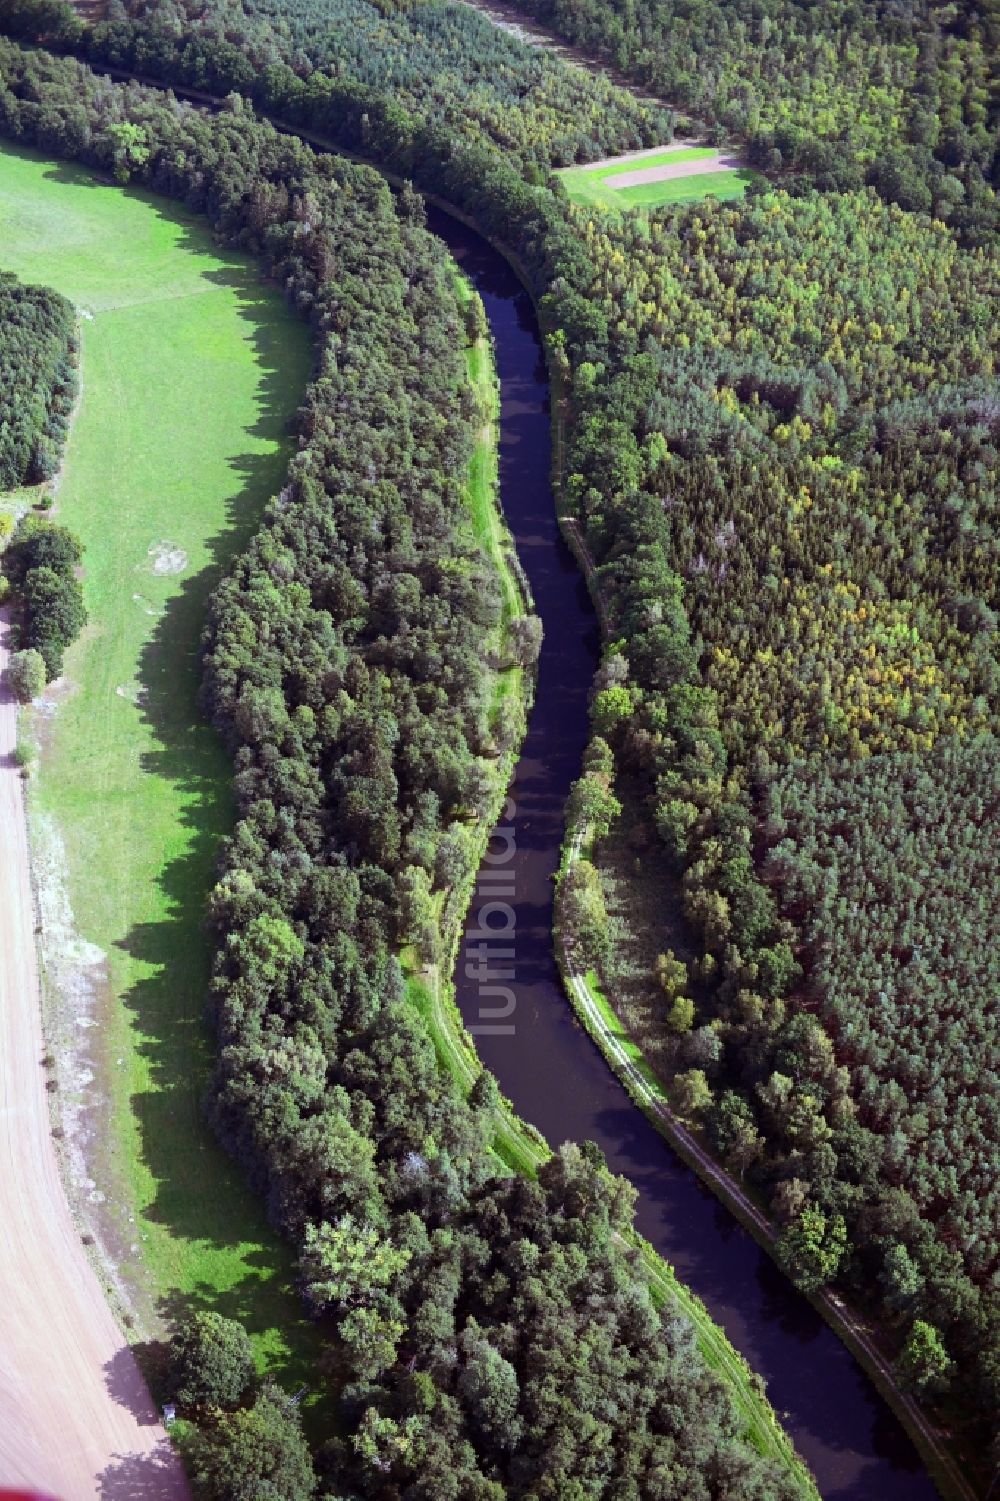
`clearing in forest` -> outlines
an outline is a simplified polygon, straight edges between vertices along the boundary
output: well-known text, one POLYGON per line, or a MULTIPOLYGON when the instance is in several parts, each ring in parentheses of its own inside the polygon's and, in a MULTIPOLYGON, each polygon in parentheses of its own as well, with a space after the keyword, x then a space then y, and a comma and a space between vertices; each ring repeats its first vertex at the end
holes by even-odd
POLYGON ((216 1143, 201 1114, 210 1050, 204 1018, 210 955, 203 919, 219 838, 232 824, 231 764, 197 708, 198 646, 208 595, 222 570, 255 530, 263 505, 281 486, 289 454, 286 427, 309 378, 308 333, 246 258, 218 251, 202 223, 148 195, 99 184, 85 172, 6 148, 0 152, 0 259, 5 269, 64 293, 80 310, 82 396, 67 447, 55 512, 83 541, 89 627, 67 656, 67 677, 28 718, 27 730, 41 745, 40 771, 32 796, 32 830, 48 983, 49 1033, 64 1067, 61 1090, 68 1107, 70 1164, 135 1302, 148 1313, 161 1299, 190 1299, 246 1321, 268 1366, 290 1382, 298 1380, 313 1344, 292 1284, 290 1256, 265 1225, 264 1206, 216 1143))
POLYGON ((618 210, 640 206, 648 208, 662 204, 692 201, 711 194, 721 199, 741 198, 756 174, 744 167, 734 153, 706 146, 689 144, 658 147, 607 159, 584 166, 564 169, 560 175, 572 201, 618 210))

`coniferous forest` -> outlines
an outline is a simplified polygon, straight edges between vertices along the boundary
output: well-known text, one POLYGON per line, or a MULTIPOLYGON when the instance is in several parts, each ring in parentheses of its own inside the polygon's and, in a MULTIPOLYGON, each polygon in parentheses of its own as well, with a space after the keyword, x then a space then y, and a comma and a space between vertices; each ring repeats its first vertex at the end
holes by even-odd
MULTIPOLYGON (((77 391, 77 334, 74 308, 65 298, 47 288, 23 285, 12 276, 0 273, 0 493, 52 479, 58 469, 77 391)), ((18 523, 8 511, 0 515, 0 543, 4 544, 2 583, 5 592, 12 587, 19 610, 19 646, 11 662, 11 683, 17 696, 28 701, 61 672, 64 650, 79 633, 87 619, 76 570, 81 558, 80 544, 65 528, 52 525, 40 516, 23 517, 18 523)))
POLYGON ((0 276, 0 491, 45 480, 55 473, 76 390, 76 336, 73 309, 65 299, 44 288, 22 286, 12 276, 0 276))
MULTIPOLYGON (((8 27, 113 67, 222 95, 234 90, 268 113, 376 161, 460 208, 516 255, 538 303, 566 430, 562 498, 594 559, 611 630, 593 694, 594 742, 579 807, 626 798, 638 853, 655 841, 673 869, 663 900, 681 904, 697 960, 659 965, 674 1101, 771 1213, 788 1273, 807 1289, 835 1282, 877 1312, 903 1382, 986 1455, 999 1396, 995 918, 998 460, 995 6, 933 6, 531 6, 532 13, 745 143, 767 175, 737 204, 714 200, 620 216, 570 204, 553 167, 669 138, 670 117, 511 41, 459 6, 345 4, 329 22, 304 3, 130 0, 87 29, 59 8, 20 0, 8 27)), ((216 602, 206 641, 207 703, 233 750, 241 817, 211 909, 218 941, 214 1005, 221 1044, 214 1117, 301 1251, 308 1296, 338 1321, 337 1363, 349 1433, 324 1459, 363 1491, 389 1469, 408 1495, 772 1495, 780 1486, 727 1437, 721 1396, 668 1318, 665 1334, 614 1235, 628 1221, 627 1193, 586 1150, 564 1150, 531 1185, 490 1176, 487 1083, 465 1104, 450 1094, 398 985, 398 883, 442 885, 441 833, 477 806, 487 688, 468 644, 495 621, 481 561, 457 540, 454 478, 469 441, 440 273, 409 187, 396 214, 373 176, 277 136, 233 99, 213 122, 134 87, 124 92, 71 61, 4 48, 0 130, 180 196, 267 260, 316 328, 320 360, 288 489, 216 602), (602 1474, 567 1414, 581 1405, 601 1434, 602 1474)), ((597 964, 603 940, 597 879, 584 901, 597 964)))
POLYGON ((868 183, 905 208, 934 214, 980 244, 996 234, 1000 222, 996 195, 1000 137, 1000 13, 995 0, 965 0, 944 6, 931 0, 907 0, 904 4, 846 3, 801 4, 796 0, 627 0, 512 0, 515 6, 572 42, 594 51, 704 124, 745 139, 752 160, 770 173, 783 173, 829 192, 855 189, 868 183))
POLYGON ((422 229, 420 199, 404 193, 397 207, 378 176, 281 136, 235 102, 216 117, 98 78, 78 63, 1 45, 4 132, 182 199, 263 260, 314 329, 318 367, 299 416, 299 454, 256 539, 217 593, 205 639, 206 706, 233 751, 239 814, 208 913, 218 943, 212 1002, 219 1049, 211 1116, 297 1250, 305 1298, 329 1332, 327 1380, 337 1396, 343 1431, 312 1459, 302 1446, 295 1409, 268 1386, 246 1407, 233 1334, 192 1326, 179 1342, 180 1398, 193 1418, 214 1411, 190 1454, 204 1496, 229 1497, 255 1451, 285 1501, 316 1493, 456 1497, 615 1495, 770 1498, 801 1493, 790 1477, 759 1457, 742 1431, 727 1386, 707 1368, 687 1319, 676 1308, 657 1309, 628 1239, 633 1195, 590 1148, 565 1145, 532 1181, 511 1176, 490 1150, 497 1091, 485 1074, 467 1101, 442 1071, 418 1016, 405 999, 396 952, 406 928, 396 891, 407 872, 423 872, 427 885, 459 878, 438 856, 450 826, 474 812, 490 783, 489 670, 478 647, 499 613, 499 598, 463 522, 462 484, 477 415, 461 379, 462 330, 438 244, 422 229))

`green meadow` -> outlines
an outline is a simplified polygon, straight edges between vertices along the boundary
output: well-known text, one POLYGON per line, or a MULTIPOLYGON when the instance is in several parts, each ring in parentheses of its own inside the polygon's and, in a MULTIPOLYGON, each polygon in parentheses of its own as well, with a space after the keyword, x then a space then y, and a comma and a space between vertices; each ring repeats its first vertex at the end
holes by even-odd
POLYGON ((616 178, 636 170, 709 159, 716 155, 715 149, 710 147, 674 147, 626 161, 619 161, 600 166, 566 168, 559 174, 572 201, 618 212, 623 209, 639 206, 649 208, 664 204, 694 201, 711 194, 724 201, 742 197, 755 174, 747 169, 727 169, 620 188, 616 186, 616 178))
POLYGON ((755 177, 748 169, 727 169, 719 172, 696 174, 671 180, 635 185, 615 192, 613 197, 629 206, 655 207, 663 204, 691 202, 711 195, 723 201, 742 198, 748 185, 755 177))
POLYGON ((67 854, 63 875, 79 937, 106 954, 107 994, 101 1036, 112 1097, 102 1148, 102 1176, 113 1186, 107 1210, 111 1232, 123 1249, 122 1272, 140 1310, 168 1312, 190 1300, 244 1319, 256 1339, 259 1359, 289 1385, 306 1378, 315 1342, 292 1285, 295 1270, 239 1170, 218 1148, 201 1112, 211 1052, 204 1014, 211 952, 202 921, 221 836, 232 825, 231 766, 197 708, 199 638, 212 585, 255 529, 264 503, 280 488, 289 457, 288 423, 308 381, 311 353, 307 332, 249 259, 217 249, 203 223, 151 196, 97 183, 87 173, 5 148, 0 154, 0 264, 24 279, 54 286, 80 309, 82 395, 66 452, 55 514, 79 535, 86 548, 84 586, 90 624, 67 658, 68 687, 52 716, 39 716, 34 728, 43 749, 31 807, 36 832, 55 826, 67 854))

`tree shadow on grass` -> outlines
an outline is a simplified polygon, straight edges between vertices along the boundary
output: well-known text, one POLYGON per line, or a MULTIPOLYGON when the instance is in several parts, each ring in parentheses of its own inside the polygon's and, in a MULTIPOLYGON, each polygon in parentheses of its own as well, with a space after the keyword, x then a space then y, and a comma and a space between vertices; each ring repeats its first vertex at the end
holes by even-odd
MULTIPOLYGON (((290 335, 281 296, 257 278, 253 264, 233 257, 230 263, 201 271, 202 280, 235 293, 241 317, 247 321, 258 376, 256 421, 233 434, 234 447, 248 446, 228 459, 232 486, 219 503, 218 527, 206 543, 209 563, 185 578, 164 608, 140 654, 137 675, 144 688, 136 710, 152 732, 154 746, 140 757, 143 773, 169 782, 181 811, 172 828, 143 829, 141 799, 137 801, 132 838, 162 840, 164 859, 157 878, 164 916, 132 927, 116 944, 134 963, 135 980, 121 999, 131 1018, 138 1052, 148 1066, 150 1086, 131 1096, 141 1159, 156 1185, 152 1201, 139 1206, 144 1217, 161 1225, 183 1248, 188 1304, 238 1317, 253 1334, 281 1328, 295 1349, 275 1375, 300 1384, 319 1343, 294 1290, 291 1252, 267 1225, 263 1205, 214 1139, 204 1117, 203 1104, 213 1048, 205 1018, 211 951, 204 924, 206 898, 215 878, 220 841, 233 826, 232 766, 197 704, 200 675, 199 647, 211 591, 257 530, 265 504, 282 489, 293 447, 286 435, 308 381, 305 334, 300 353, 290 335), (225 1290, 214 1285, 213 1257, 226 1263, 218 1282, 236 1280, 225 1290), (204 1276, 190 1289, 191 1274, 204 1267, 204 1276), (250 451, 254 442, 270 444, 270 452, 250 451)), ((186 215, 142 193, 158 213, 181 226, 180 248, 204 251, 206 233, 186 215)), ((101 1495, 158 1495, 120 1467, 106 1477, 101 1495)), ((165 488, 163 534, 170 533, 170 500, 165 488)), ((178 1306, 168 1297, 160 1311, 169 1319, 178 1306)), ((78 168, 53 168, 79 183, 78 168)))

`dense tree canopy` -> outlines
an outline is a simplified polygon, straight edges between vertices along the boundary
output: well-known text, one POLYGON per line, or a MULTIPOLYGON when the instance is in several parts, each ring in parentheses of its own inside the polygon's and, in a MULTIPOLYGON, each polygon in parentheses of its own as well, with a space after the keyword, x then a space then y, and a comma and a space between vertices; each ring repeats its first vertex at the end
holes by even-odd
MULTIPOLYGON (((685 578, 686 611, 703 641, 702 678, 719 697, 728 751, 742 765, 759 748, 781 761, 815 750, 925 749, 942 730, 991 723, 997 683, 991 624, 997 600, 998 500, 995 481, 1000 412, 992 379, 1000 344, 991 310, 1000 278, 996 253, 962 251, 950 233, 863 193, 798 199, 770 192, 737 209, 710 201, 675 213, 608 225, 573 210, 591 259, 585 291, 607 320, 615 381, 597 383, 595 359, 581 364, 575 380, 582 408, 579 491, 591 534, 603 548, 615 530, 603 495, 643 490, 669 505, 660 529, 671 569, 685 578)), ((622 569, 635 571, 632 551, 622 550, 622 569)), ((613 585, 620 567, 607 563, 605 573, 613 585)))
MULTIPOLYGON (((887 817, 893 768, 929 764, 923 799, 961 851, 978 820, 990 838, 990 756, 965 765, 948 745, 997 731, 997 355, 993 103, 985 93, 996 19, 986 6, 688 6, 622 14, 619 61, 667 85, 674 22, 695 55, 689 104, 744 132, 779 184, 736 206, 714 203, 613 219, 570 205, 542 168, 592 147, 535 115, 541 153, 496 116, 516 55, 499 42, 496 94, 461 50, 480 24, 434 15, 417 39, 404 6, 371 23, 379 46, 392 37, 400 96, 299 5, 241 10, 223 40, 208 6, 185 9, 142 1, 83 39, 92 56, 222 92, 237 87, 267 109, 373 157, 459 205, 515 250, 532 280, 567 403, 566 500, 595 556, 614 635, 594 698, 594 726, 605 748, 576 800, 605 824, 622 797, 674 860, 688 925, 705 951, 662 1009, 680 1100, 772 1203, 789 1269, 810 1286, 838 1276, 882 1295, 917 1390, 951 1388, 962 1416, 996 1411, 998 1321, 992 1263, 968 1199, 980 1180, 969 1160, 989 1115, 968 1078, 962 1038, 987 1020, 985 996, 953 1003, 946 954, 920 949, 932 993, 948 997, 947 1022, 915 996, 889 1051, 852 967, 861 930, 876 944, 863 975, 899 987, 914 955, 888 953, 888 923, 857 923, 864 841, 846 838, 844 820, 887 817), (905 1105, 887 1088, 888 1136, 878 1130, 878 1086, 900 1068, 913 1086, 905 1105), (422 68, 435 117, 412 104, 422 68), (633 34, 645 34, 650 56, 635 60, 633 34), (949 1051, 931 1070, 929 1038, 949 1051)), ((384 585, 384 542, 399 546, 394 494, 410 519, 410 493, 379 447, 360 478, 319 420, 308 426, 291 493, 313 541, 307 558, 281 505, 220 598, 210 642, 212 705, 236 748, 243 817, 216 900, 218 927, 235 935, 220 959, 221 1125, 267 1188, 281 1223, 321 1238, 349 1211, 410 1257, 394 1283, 345 1300, 341 1313, 358 1389, 355 1463, 405 1466, 414 1431, 380 1399, 410 1342, 407 1289, 427 1264, 397 1233, 399 1207, 480 1202, 483 1122, 434 1085, 433 1059, 399 997, 391 892, 447 884, 463 796, 446 746, 476 750, 461 663, 411 690, 414 663, 400 647, 400 584, 384 585), (331 526, 324 475, 331 463, 373 510, 381 544, 340 490, 331 526), (427 714, 435 753, 412 768, 404 749, 427 714), (337 696, 329 698, 290 660, 323 663, 337 696)), ((100 109, 87 114, 48 77, 37 105, 38 60, 0 96, 5 127, 185 194, 255 246, 279 197, 195 186, 162 135, 157 107, 104 86, 100 109), (139 125, 139 143, 108 123, 139 125)), ((475 1309, 442 1388, 461 1414, 474 1392, 484 1398, 469 1427, 492 1465, 515 1418, 505 1342, 484 1353, 475 1309)), ((910 911, 910 886, 883 881, 914 929, 957 926, 980 867, 915 833, 924 887, 944 861, 940 896, 910 911)), ((594 959, 605 942, 594 866, 572 890, 594 959)), ((337 302, 345 360, 322 367, 329 397, 357 416, 338 377, 358 331, 337 302)), ((380 407, 382 369, 374 360, 366 407, 410 414, 411 385, 403 375, 380 407)), ((613 93, 602 148, 630 139, 633 118, 613 93)), ((413 598, 419 599, 427 535, 417 510, 413 598)), ((340 250, 312 271, 311 303, 340 250)), ((405 316, 401 373, 417 359, 405 316)), ((198 133, 175 108, 170 130, 198 133)), ((453 640, 435 618, 426 641, 453 640)))
MULTIPOLYGON (((0 45, 0 129, 185 199, 232 241, 252 248, 314 326, 317 369, 300 414, 298 455, 258 534, 215 595, 205 641, 207 706, 234 754, 239 815, 209 907, 217 948, 212 1002, 220 1049, 211 1110, 220 1133, 266 1196, 272 1217, 298 1247, 304 1291, 331 1331, 328 1375, 340 1404, 341 1433, 316 1460, 325 1493, 445 1498, 605 1496, 779 1501, 799 1487, 749 1443, 726 1386, 703 1363, 690 1324, 673 1306, 657 1312, 629 1239, 633 1195, 590 1148, 564 1147, 531 1182, 509 1176, 490 1151, 496 1096, 486 1080, 465 1100, 441 1069, 418 1012, 406 1001, 396 952, 409 927, 400 889, 442 890, 466 874, 472 846, 461 835, 496 770, 499 730, 490 717, 499 590, 469 527, 463 484, 480 415, 464 380, 463 325, 441 249, 421 228, 419 199, 404 191, 397 207, 376 175, 277 135, 234 99, 213 119, 162 96, 97 79, 77 63, 0 45)), ((288 1401, 266 1388, 208 1424, 194 1459, 206 1495, 311 1497, 317 1482, 288 1401)), ((231 1330, 201 1331, 183 1350, 196 1400, 230 1382, 231 1330)))
POLYGON ((40 695, 46 685, 46 674, 45 661, 37 650, 30 648, 17 651, 11 656, 8 672, 9 685, 17 698, 26 703, 40 695))
POLYGON ((75 395, 76 328, 73 307, 64 298, 48 289, 23 285, 10 275, 0 274, 0 491, 50 478, 56 469, 75 395))
POLYGON ((237 6, 222 0, 128 0, 126 11, 140 24, 111 20, 95 29, 91 45, 97 56, 128 61, 139 69, 209 88, 239 88, 257 97, 262 81, 276 104, 282 90, 293 93, 297 79, 311 78, 309 93, 316 105, 340 83, 390 99, 394 120, 419 119, 447 136, 487 145, 511 157, 530 179, 540 178, 546 169, 670 138, 672 122, 669 112, 638 101, 623 90, 562 65, 497 27, 465 5, 431 0, 400 7, 361 0, 241 0, 237 6))
POLYGON ((77 638, 87 619, 81 586, 75 570, 82 557, 82 546, 68 529, 31 513, 20 521, 2 559, 5 578, 15 587, 22 614, 22 639, 26 650, 12 669, 24 689, 37 686, 37 664, 25 660, 40 657, 47 677, 52 680, 61 674, 65 649, 77 638))
POLYGON ((939 1386, 957 1382, 968 1408, 995 1406, 995 1209, 983 1186, 996 1180, 994 1096, 967 1068, 989 1041, 995 976, 978 971, 942 1015, 934 996, 951 992, 955 955, 915 936, 921 983, 903 991, 889 952, 909 955, 910 903, 919 900, 920 925, 951 936, 993 888, 973 857, 957 859, 947 842, 904 859, 886 802, 903 757, 910 777, 928 756, 927 819, 944 838, 971 818, 988 850, 997 831, 988 738, 964 759, 951 743, 998 729, 998 342, 993 314, 1000 273, 995 247, 963 248, 953 230, 863 192, 794 197, 771 189, 734 208, 713 202, 614 222, 569 209, 586 251, 547 304, 566 332, 575 416, 567 490, 599 563, 617 638, 594 700, 594 729, 612 743, 619 775, 676 862, 687 920, 709 955, 696 969, 691 1037, 663 1005, 664 1054, 677 1065, 676 1098, 690 1109, 698 1070, 698 1113, 735 1169, 752 1173, 786 1226, 790 1265, 809 1282, 839 1274, 894 1296, 893 1258, 902 1247, 913 1265, 910 1301, 885 1305, 903 1323, 919 1311, 943 1330, 950 1359, 939 1386), (830 852, 809 882, 791 876, 812 868, 773 843, 767 789, 778 780, 809 854, 831 839, 830 852), (875 876, 869 833, 877 840, 885 910, 862 918, 875 876), (826 1254, 826 1235, 836 1223, 848 1231, 836 1257, 826 1254))
POLYGON ((1000 1133, 1000 1040, 994 1005, 1000 984, 995 883, 995 835, 1000 819, 1000 750, 992 737, 941 740, 929 755, 893 754, 823 768, 793 767, 770 786, 764 812, 769 848, 763 870, 785 909, 804 913, 806 985, 837 1045, 837 1058, 851 1070, 860 1123, 884 1141, 883 1173, 888 1182, 904 1187, 939 1240, 961 1255, 976 1278, 989 1279, 1000 1263, 996 1234, 1000 1205, 995 1155, 1000 1133))
POLYGON ((868 181, 889 199, 911 209, 930 211, 982 242, 1000 228, 997 188, 1000 177, 1000 9, 995 0, 907 0, 898 4, 874 0, 828 0, 818 5, 788 0, 512 0, 515 5, 571 41, 597 52, 701 121, 723 126, 748 140, 753 161, 772 172, 788 171, 824 189, 854 189, 868 181))

